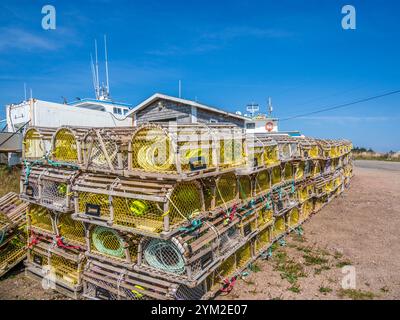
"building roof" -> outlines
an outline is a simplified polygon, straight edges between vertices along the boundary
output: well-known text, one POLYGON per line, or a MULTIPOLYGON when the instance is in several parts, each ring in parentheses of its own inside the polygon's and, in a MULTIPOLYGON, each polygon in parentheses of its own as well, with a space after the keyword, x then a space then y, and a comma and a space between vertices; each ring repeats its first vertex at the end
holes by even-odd
POLYGON ((228 112, 218 108, 206 105, 190 100, 179 98, 158 93, 156 93, 132 109, 128 112, 127 117, 132 116, 137 112, 141 110, 159 99, 162 99, 171 101, 192 106, 224 115, 247 121, 252 119, 247 117, 233 113, 228 112))
POLYGON ((124 107, 130 108, 130 110, 133 106, 133 105, 126 103, 117 102, 110 100, 100 100, 89 98, 85 98, 78 100, 66 104, 71 105, 78 105, 83 103, 102 104, 106 104, 124 107))

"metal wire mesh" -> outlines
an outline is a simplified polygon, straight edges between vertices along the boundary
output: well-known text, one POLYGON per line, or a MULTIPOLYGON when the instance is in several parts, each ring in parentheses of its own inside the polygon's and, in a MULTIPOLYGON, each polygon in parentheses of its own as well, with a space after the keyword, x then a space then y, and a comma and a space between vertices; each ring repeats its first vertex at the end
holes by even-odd
POLYGON ((258 252, 262 251, 268 248, 272 241, 272 235, 271 228, 268 227, 261 231, 257 237, 256 243, 256 247, 257 251, 258 252))
POLYGON ((217 191, 216 196, 216 205, 217 207, 227 203, 236 199, 237 190, 237 186, 236 177, 234 173, 228 173, 221 175, 217 180, 216 187, 217 191))
POLYGON ((232 255, 225 259, 223 263, 218 267, 214 273, 214 276, 212 280, 213 286, 212 284, 212 289, 214 289, 221 286, 223 280, 227 278, 235 272, 236 268, 236 254, 232 254, 232 255))
POLYGON ((77 143, 76 139, 74 135, 69 129, 64 128, 59 130, 58 130, 54 137, 53 144, 53 149, 52 154, 54 160, 59 161, 71 163, 78 163, 78 150, 77 143))
POLYGON ((233 226, 223 233, 222 233, 220 237, 219 254, 222 255, 224 254, 236 246, 239 242, 241 238, 241 233, 240 235, 239 229, 236 228, 236 226, 233 226))
POLYGON ((280 166, 275 166, 277 167, 273 167, 271 173, 271 178, 272 186, 276 185, 277 184, 281 183, 282 179, 282 174, 280 166))
POLYGON ((313 211, 314 209, 314 204, 312 199, 305 201, 301 206, 301 219, 304 220, 308 218, 313 211))
POLYGON ((264 161, 265 165, 270 166, 278 165, 279 163, 279 158, 278 147, 277 145, 271 146, 266 146, 264 149, 264 161))
POLYGON ((177 300, 200 300, 206 293, 206 289, 203 283, 195 287, 191 288, 185 285, 180 285, 177 290, 175 296, 177 300))
POLYGON ((263 208, 258 211, 258 216, 257 220, 258 228, 261 228, 268 223, 273 219, 273 212, 272 205, 269 209, 267 208, 263 208))
POLYGON ((219 163, 221 168, 234 167, 243 164, 245 158, 244 157, 245 152, 244 147, 242 141, 236 138, 228 136, 220 140, 219 145, 219 163))
POLYGON ((294 177, 293 165, 289 162, 287 162, 286 164, 285 162, 284 170, 283 174, 284 180, 289 181, 287 180, 292 180, 294 177))
POLYGON ((60 255, 53 253, 50 256, 50 266, 54 268, 54 272, 57 280, 69 286, 74 286, 80 283, 80 276, 83 270, 79 263, 68 259, 60 255))
POLYGON ((25 257, 26 253, 26 241, 23 237, 15 236, 8 241, 5 245, 1 247, 0 254, 0 276, 1 276, 17 263, 25 257))
POLYGON ((289 211, 288 218, 288 222, 290 227, 293 228, 297 226, 299 224, 300 220, 300 212, 298 208, 296 206, 289 211))

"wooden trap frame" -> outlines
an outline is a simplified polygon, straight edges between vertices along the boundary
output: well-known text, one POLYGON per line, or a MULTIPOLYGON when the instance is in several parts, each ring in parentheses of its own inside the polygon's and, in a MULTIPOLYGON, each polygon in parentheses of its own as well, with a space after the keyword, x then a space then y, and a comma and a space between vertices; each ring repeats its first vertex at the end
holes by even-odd
POLYGON ((242 130, 235 126, 219 125, 207 126, 203 124, 181 125, 151 124, 143 124, 136 129, 129 144, 128 165, 125 175, 130 176, 142 176, 162 178, 185 179, 214 175, 226 171, 230 171, 245 164, 244 149, 244 135, 242 130))
POLYGON ((298 200, 294 181, 289 183, 283 184, 274 188, 272 192, 272 198, 274 211, 274 215, 276 216, 280 215, 288 209, 298 204, 298 200))
POLYGON ((27 250, 27 241, 25 233, 21 230, 19 230, 10 235, 1 241, 0 246, 0 278, 19 263, 26 258, 27 250))
POLYGON ((29 127, 26 131, 23 138, 22 159, 29 161, 36 161, 43 160, 50 153, 51 149, 51 143, 53 134, 56 130, 54 128, 38 127, 29 127))
POLYGON ((21 227, 25 224, 26 220, 26 211, 28 204, 20 199, 16 193, 11 192, 0 198, 0 245, 17 229, 21 227))
POLYGON ((25 168, 25 174, 21 175, 20 189, 21 191, 20 197, 28 202, 41 205, 52 210, 56 210, 60 212, 71 212, 75 209, 72 201, 73 195, 71 188, 73 183, 79 172, 75 170, 67 168, 61 168, 50 166, 43 166, 37 167, 35 166, 31 168, 25 168))
POLYGON ((146 300, 150 299, 163 300, 169 300, 174 298, 175 294, 178 290, 178 285, 167 281, 136 272, 132 270, 124 268, 118 268, 111 264, 93 259, 89 259, 83 274, 83 295, 86 299, 93 300, 146 300))
POLYGON ((49 289, 54 289, 66 295, 75 299, 79 298, 82 288, 82 277, 86 260, 86 258, 82 252, 74 249, 58 248, 51 242, 41 241, 29 247, 28 252, 25 271, 27 276, 36 280, 46 283, 49 289))
POLYGON ((75 210, 74 219, 122 230, 135 232, 139 234, 161 237, 166 237, 177 230, 181 226, 190 224, 190 220, 201 214, 204 210, 204 203, 201 185, 196 181, 179 182, 171 181, 144 180, 104 175, 89 174, 83 174, 77 179, 73 188, 75 192, 75 210))

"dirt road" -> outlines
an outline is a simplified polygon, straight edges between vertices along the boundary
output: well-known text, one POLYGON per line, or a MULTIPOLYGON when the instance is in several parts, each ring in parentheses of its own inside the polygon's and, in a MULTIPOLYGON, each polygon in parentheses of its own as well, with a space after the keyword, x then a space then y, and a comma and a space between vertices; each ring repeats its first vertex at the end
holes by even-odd
MULTIPOLYGON (((396 163, 389 163, 377 161, 357 161, 351 188, 303 225, 304 235, 294 235, 287 237, 285 246, 277 246, 269 260, 262 260, 257 262, 247 276, 237 282, 231 293, 217 299, 400 299, 400 244, 398 237, 400 226, 400 165, 396 163), (356 284, 356 290, 344 290, 341 285, 343 277, 342 266, 350 265, 354 267, 356 284)), ((0 299, 63 299, 61 295, 42 290, 40 285, 24 277, 23 272, 17 271, 0 280, 0 299)))

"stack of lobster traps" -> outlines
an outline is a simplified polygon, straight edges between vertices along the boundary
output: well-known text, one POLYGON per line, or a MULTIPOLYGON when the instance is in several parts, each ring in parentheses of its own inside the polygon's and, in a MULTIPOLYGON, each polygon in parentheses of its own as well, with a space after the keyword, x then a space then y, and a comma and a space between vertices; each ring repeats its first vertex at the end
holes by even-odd
POLYGON ((26 258, 26 242, 25 221, 27 204, 20 199, 16 193, 11 192, 0 198, 0 277, 2 276, 12 268, 26 258))
POLYGON ((26 271, 30 276, 54 283, 54 288, 75 298, 100 299, 203 299, 212 297, 218 292, 230 290, 236 278, 256 259, 267 254, 273 242, 300 226, 313 213, 339 194, 349 185, 352 174, 351 143, 347 141, 333 141, 265 134, 249 135, 239 128, 227 125, 180 125, 144 124, 138 127, 120 128, 79 128, 63 127, 53 131, 45 128, 30 128, 24 138, 24 173, 21 178, 21 198, 29 202, 28 215, 29 244, 26 271))

